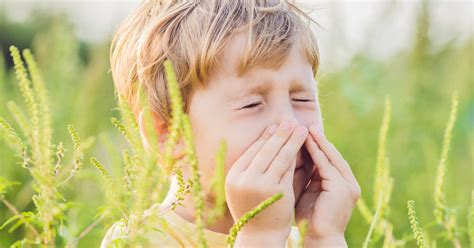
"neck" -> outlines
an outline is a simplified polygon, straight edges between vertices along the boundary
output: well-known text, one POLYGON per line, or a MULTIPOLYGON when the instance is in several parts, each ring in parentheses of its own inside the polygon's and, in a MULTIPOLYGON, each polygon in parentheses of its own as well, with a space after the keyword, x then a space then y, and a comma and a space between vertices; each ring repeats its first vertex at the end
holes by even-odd
MULTIPOLYGON (((213 198, 210 194, 203 190, 204 196, 204 204, 203 219, 205 224, 205 228, 212 231, 221 233, 228 234, 230 229, 234 223, 232 216, 226 205, 223 216, 212 223, 208 223, 207 218, 214 207, 214 203, 213 198)), ((182 206, 180 205, 176 206, 174 212, 189 222, 195 223, 196 213, 195 208, 195 204, 193 199, 192 192, 185 195, 182 206)), ((179 188, 176 178, 173 175, 171 182, 169 191, 164 201, 165 205, 168 205, 176 201, 175 195, 179 188)))

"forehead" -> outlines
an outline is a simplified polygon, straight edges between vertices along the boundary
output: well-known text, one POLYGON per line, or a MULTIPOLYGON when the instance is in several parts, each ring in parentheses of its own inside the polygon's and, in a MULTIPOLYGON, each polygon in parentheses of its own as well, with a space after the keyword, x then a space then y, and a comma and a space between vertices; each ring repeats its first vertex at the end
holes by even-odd
POLYGON ((245 49, 248 36, 244 31, 233 36, 226 45, 221 53, 218 57, 218 62, 215 68, 213 68, 209 74, 210 78, 217 79, 212 81, 226 82, 232 79, 239 82, 231 85, 226 85, 226 88, 231 88, 231 89, 254 86, 259 83, 263 83, 263 81, 296 82, 303 84, 310 88, 314 88, 310 85, 314 83, 313 72, 311 65, 305 58, 298 42, 293 45, 285 60, 279 68, 273 68, 261 66, 257 66, 249 69, 245 74, 238 76, 238 66, 242 59, 245 49))

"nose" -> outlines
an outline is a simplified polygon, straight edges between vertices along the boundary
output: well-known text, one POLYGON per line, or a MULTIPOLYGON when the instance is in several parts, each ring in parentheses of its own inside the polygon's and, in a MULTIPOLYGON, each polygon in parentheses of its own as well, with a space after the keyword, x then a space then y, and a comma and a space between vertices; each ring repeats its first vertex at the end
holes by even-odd
MULTIPOLYGON (((300 119, 300 118, 295 112, 290 99, 290 103, 285 102, 285 104, 281 104, 275 111, 275 115, 272 123, 276 123, 279 124, 284 121, 289 121, 298 125, 302 125, 307 126, 303 119, 300 119)), ((298 169, 304 165, 304 163, 308 161, 309 154, 308 153, 304 144, 303 144, 299 150, 295 157, 296 161, 296 169, 298 169)))
POLYGON ((301 125, 303 124, 296 114, 291 103, 291 98, 290 101, 285 101, 276 108, 275 107, 274 118, 273 117, 274 122, 272 123, 276 123, 278 124, 284 121, 289 121, 296 124, 301 125))

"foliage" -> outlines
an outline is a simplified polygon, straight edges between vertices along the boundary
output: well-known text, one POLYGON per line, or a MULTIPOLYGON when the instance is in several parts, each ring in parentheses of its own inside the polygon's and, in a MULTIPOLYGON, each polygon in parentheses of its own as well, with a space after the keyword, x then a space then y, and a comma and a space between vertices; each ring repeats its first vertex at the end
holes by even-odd
MULTIPOLYGON (((12 46, 7 62, 0 56, 0 119, 0 219, 2 226, 0 233, 0 247, 23 246, 97 247, 109 227, 119 219, 131 230, 123 246, 146 245, 146 241, 140 238, 144 227, 141 217, 149 207, 162 201, 168 189, 170 174, 178 179, 180 187, 174 207, 181 204, 186 194, 192 194, 197 207, 202 208, 201 195, 198 183, 203 176, 198 174, 189 121, 182 111, 182 106, 171 75, 169 94, 173 96, 173 123, 168 131, 171 135, 162 154, 150 153, 155 140, 150 112, 144 98, 142 105, 148 145, 143 144, 139 126, 132 111, 120 97, 114 99, 113 86, 108 70, 108 44, 82 46, 63 20, 59 19, 36 35, 31 45, 34 55, 27 49, 21 53, 12 46), (173 161, 170 151, 179 139, 186 140, 187 156, 181 161, 173 161), (192 165, 193 176, 188 180, 184 179, 182 163, 192 165)), ((318 90, 327 135, 348 161, 361 185, 363 198, 359 201, 345 233, 349 246, 384 247, 474 247, 472 172, 474 137, 472 132, 474 105, 472 63, 473 39, 434 46, 427 35, 429 28, 427 9, 422 9, 412 46, 393 57, 381 61, 371 58, 368 51, 361 51, 345 66, 333 71, 319 73, 318 90)), ((223 163, 226 151, 224 140, 217 154, 213 189, 218 197, 209 222, 219 219, 225 206, 223 163)), ((202 246, 208 245, 202 237, 203 218, 198 216, 196 235, 202 246)), ((230 236, 235 238, 238 224, 230 236)), ((299 229, 304 234, 304 223, 299 229)))

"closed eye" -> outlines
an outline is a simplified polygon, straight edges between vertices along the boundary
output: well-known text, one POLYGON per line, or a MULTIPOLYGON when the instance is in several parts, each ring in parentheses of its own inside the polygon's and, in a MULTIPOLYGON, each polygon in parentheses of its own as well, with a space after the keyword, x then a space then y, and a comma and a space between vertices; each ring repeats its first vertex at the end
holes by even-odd
POLYGON ((241 108, 245 109, 248 109, 253 108, 261 104, 260 102, 255 102, 257 103, 254 103, 247 105, 241 108))
POLYGON ((292 99, 299 102, 311 102, 314 100, 308 99, 292 99))
MULTIPOLYGON (((255 102, 257 103, 252 103, 247 105, 241 108, 244 109, 249 109, 254 108, 260 105, 261 103, 259 102, 255 102)), ((293 99, 294 101, 301 102, 313 102, 313 100, 311 99, 293 99)))

